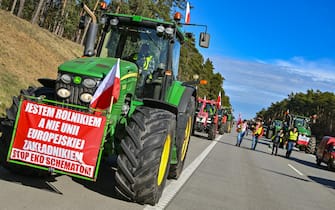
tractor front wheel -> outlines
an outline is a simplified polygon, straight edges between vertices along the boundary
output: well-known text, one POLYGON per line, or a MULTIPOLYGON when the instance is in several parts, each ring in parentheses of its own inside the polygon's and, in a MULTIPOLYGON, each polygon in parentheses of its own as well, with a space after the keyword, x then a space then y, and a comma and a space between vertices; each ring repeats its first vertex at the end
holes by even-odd
POLYGON ((119 195, 124 199, 140 203, 153 205, 157 203, 161 195, 164 188, 168 173, 170 164, 172 145, 173 140, 175 137, 176 122, 175 115, 167 111, 143 106, 136 109, 133 114, 128 125, 126 127, 126 134, 125 138, 121 140, 121 151, 117 160, 117 170, 115 176, 116 183, 115 188, 119 195))
POLYGON ((314 153, 316 150, 316 138, 313 136, 312 136, 309 141, 306 149, 305 152, 309 154, 314 154, 314 153))

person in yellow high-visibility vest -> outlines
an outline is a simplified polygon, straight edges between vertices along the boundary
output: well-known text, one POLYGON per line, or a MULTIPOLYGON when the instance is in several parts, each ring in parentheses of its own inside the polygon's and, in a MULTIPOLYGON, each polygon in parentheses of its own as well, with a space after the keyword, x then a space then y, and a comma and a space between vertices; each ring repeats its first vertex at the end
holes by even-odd
POLYGON ((141 47, 139 54, 136 56, 139 56, 135 59, 140 69, 140 73, 139 71, 141 77, 140 80, 140 85, 138 86, 143 86, 146 80, 148 79, 152 79, 152 74, 155 69, 155 60, 153 56, 153 55, 150 54, 150 50, 149 45, 150 44, 144 43, 141 47))
POLYGON ((259 119, 256 121, 256 125, 253 131, 252 138, 251 150, 255 150, 257 144, 259 139, 262 137, 263 133, 264 132, 262 123, 261 119, 259 119))
POLYGON ((299 134, 297 129, 295 126, 293 129, 289 131, 289 133, 287 147, 286 157, 289 158, 293 149, 294 146, 298 139, 298 134, 299 134))

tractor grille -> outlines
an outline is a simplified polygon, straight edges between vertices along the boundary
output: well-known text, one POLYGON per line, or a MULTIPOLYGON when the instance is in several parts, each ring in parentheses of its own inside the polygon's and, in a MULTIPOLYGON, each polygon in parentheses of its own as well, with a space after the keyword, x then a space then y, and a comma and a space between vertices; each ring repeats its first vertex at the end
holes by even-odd
MULTIPOLYGON (((89 103, 86 103, 80 100, 80 95, 84 93, 89 93, 93 95, 95 88, 91 88, 91 89, 84 87, 80 85, 70 84, 65 84, 60 81, 57 81, 56 86, 56 92, 61 88, 64 88, 70 91, 71 93, 71 94, 68 98, 64 98, 66 99, 60 97, 56 94, 57 96, 57 101, 63 102, 65 103, 83 106, 89 107, 89 103)), ((72 107, 71 109, 73 109, 72 107)))

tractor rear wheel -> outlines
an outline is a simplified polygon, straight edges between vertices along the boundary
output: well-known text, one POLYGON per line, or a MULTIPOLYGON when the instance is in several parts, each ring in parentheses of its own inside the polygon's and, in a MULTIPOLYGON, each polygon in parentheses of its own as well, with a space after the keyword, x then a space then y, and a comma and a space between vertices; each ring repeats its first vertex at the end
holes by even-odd
POLYGON ((173 140, 175 137, 176 122, 175 115, 167 111, 143 106, 136 109, 133 114, 125 130, 126 134, 125 138, 121 140, 121 151, 117 160, 117 170, 115 176, 116 183, 115 188, 119 195, 124 199, 140 203, 153 205, 157 203, 161 195, 164 188, 168 173, 170 164, 172 145, 173 140))
MULTIPOLYGON (((19 97, 13 97, 13 102, 10 108, 6 110, 6 114, 7 114, 6 118, 2 119, 0 123, 0 130, 1 134, 0 141, 0 164, 5 168, 15 173, 32 176, 45 176, 49 174, 49 172, 43 170, 39 170, 31 167, 10 163, 7 160, 7 154, 8 154, 15 122, 20 103, 19 97)), ((33 96, 37 97, 40 96, 44 96, 48 99, 54 99, 54 90, 50 88, 42 87, 36 88, 30 87, 25 90, 21 90, 21 94, 27 96, 33 96)))
POLYGON ((218 131, 220 135, 223 135, 225 131, 224 132, 224 127, 222 123, 220 123, 218 131))
POLYGON ((316 138, 313 136, 312 136, 309 141, 306 149, 305 152, 309 154, 313 154, 316 150, 316 138))
POLYGON ((177 164, 172 164, 170 165, 169 178, 178 179, 182 172, 186 156, 188 149, 190 138, 194 121, 195 104, 195 100, 194 97, 191 97, 187 107, 189 107, 188 108, 185 113, 185 114, 177 118, 180 118, 177 123, 176 149, 177 151, 177 164))

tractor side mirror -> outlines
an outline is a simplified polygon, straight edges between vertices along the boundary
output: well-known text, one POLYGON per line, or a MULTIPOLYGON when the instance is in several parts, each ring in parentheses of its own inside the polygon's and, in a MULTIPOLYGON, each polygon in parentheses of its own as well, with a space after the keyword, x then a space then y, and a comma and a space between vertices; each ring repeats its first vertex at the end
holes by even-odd
POLYGON ((199 42, 199 46, 201 47, 208 48, 209 46, 210 36, 209 34, 205 32, 201 32, 200 35, 199 42))

